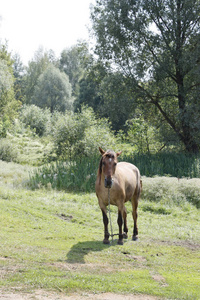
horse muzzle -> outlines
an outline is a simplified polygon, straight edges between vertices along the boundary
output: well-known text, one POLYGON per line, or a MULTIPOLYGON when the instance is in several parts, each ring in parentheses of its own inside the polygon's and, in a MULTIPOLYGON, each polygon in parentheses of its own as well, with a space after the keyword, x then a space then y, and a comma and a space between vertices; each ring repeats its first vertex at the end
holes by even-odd
POLYGON ((112 177, 107 177, 109 178, 106 177, 104 182, 105 188, 111 188, 113 183, 113 181, 112 177))

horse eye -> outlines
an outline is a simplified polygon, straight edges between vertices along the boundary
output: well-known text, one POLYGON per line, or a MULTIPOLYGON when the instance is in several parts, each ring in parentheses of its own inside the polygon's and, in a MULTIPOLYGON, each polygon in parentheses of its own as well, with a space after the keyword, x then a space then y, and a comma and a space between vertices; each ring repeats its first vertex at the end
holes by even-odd
POLYGON ((102 165, 105 166, 105 162, 102 162, 102 165))

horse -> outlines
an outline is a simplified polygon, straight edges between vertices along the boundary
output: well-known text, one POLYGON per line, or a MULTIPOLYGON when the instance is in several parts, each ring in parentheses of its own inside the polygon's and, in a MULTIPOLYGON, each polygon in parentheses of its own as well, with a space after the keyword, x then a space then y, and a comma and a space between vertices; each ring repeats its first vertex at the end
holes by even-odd
POLYGON ((138 204, 142 188, 142 183, 139 169, 131 163, 123 162, 118 162, 118 157, 122 152, 115 153, 113 150, 109 150, 105 151, 99 146, 99 150, 102 156, 100 161, 95 185, 95 189, 99 204, 99 206, 102 212, 104 227, 104 237, 103 244, 110 244, 109 237, 110 235, 108 229, 108 225, 109 221, 107 215, 107 206, 109 205, 108 192, 108 188, 110 195, 110 204, 118 207, 118 217, 117 221, 119 228, 119 235, 118 244, 123 246, 123 239, 128 238, 127 215, 127 211, 125 206, 125 202, 131 201, 132 205, 132 213, 134 224, 132 240, 137 240, 138 236, 137 218, 138 216, 137 212, 138 204))

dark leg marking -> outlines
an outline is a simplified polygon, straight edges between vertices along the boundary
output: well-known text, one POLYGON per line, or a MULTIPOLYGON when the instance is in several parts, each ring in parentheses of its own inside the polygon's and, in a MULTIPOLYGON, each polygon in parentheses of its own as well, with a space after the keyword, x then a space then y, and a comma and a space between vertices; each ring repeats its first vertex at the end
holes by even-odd
POLYGON ((123 245, 123 235, 122 230, 123 220, 122 215, 120 211, 118 211, 118 219, 119 233, 119 238, 118 243, 119 245, 123 245))
POLYGON ((102 210, 103 219, 104 227, 104 238, 103 242, 104 244, 108 244, 110 243, 109 238, 110 235, 108 229, 108 222, 109 224, 108 218, 105 212, 102 210))

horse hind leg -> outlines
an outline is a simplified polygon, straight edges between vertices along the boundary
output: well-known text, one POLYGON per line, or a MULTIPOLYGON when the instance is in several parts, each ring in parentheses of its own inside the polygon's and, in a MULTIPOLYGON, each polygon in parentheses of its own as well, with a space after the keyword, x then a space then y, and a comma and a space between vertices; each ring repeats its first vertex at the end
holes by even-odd
POLYGON ((124 227, 123 238, 126 239, 128 238, 128 234, 127 219, 127 211, 125 207, 123 215, 124 223, 124 227))
POLYGON ((133 233, 132 240, 135 241, 138 239, 138 232, 137 221, 138 213, 137 215, 138 200, 136 196, 133 196, 132 203, 132 212, 134 224, 133 233))

